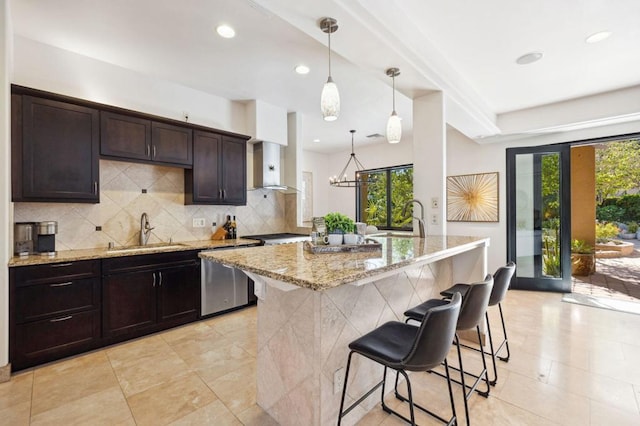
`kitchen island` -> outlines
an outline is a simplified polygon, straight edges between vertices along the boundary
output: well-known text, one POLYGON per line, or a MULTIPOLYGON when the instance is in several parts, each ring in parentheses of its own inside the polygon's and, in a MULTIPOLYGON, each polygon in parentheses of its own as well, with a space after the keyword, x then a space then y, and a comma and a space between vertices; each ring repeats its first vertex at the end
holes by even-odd
MULTIPOLYGON (((396 320, 402 321, 405 310, 430 298, 438 298, 440 291, 455 283, 481 280, 487 272, 487 256, 488 238, 461 236, 429 236, 423 239, 412 237, 380 237, 381 250, 362 253, 313 254, 305 251, 302 243, 247 248, 228 251, 200 253, 202 258, 242 269, 255 280, 258 299, 257 403, 281 425, 327 425, 336 423, 340 402, 340 394, 350 342, 387 321, 396 320)), ((347 403, 357 398, 380 379, 382 367, 361 357, 355 357, 352 364, 347 403)), ((379 402, 379 394, 371 396, 344 419, 345 425, 354 423, 379 402)))

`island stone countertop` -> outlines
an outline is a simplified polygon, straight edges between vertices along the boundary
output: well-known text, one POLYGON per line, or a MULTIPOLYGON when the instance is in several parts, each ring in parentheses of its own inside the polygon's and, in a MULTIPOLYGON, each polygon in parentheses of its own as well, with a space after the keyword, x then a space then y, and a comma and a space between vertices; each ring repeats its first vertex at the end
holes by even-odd
POLYGON ((468 236, 428 236, 423 239, 415 237, 374 237, 382 246, 381 251, 358 253, 310 253, 304 250, 304 243, 295 243, 267 246, 241 248, 237 250, 199 253, 201 258, 231 266, 259 275, 312 290, 325 290, 348 283, 354 283, 405 267, 424 262, 431 262, 469 250, 470 248, 489 245, 489 238, 468 236))
POLYGON ((145 246, 125 247, 117 247, 113 249, 102 248, 90 249, 68 250, 57 251, 54 256, 45 256, 37 254, 32 254, 25 257, 15 256, 10 259, 8 266, 13 267, 48 264, 63 262, 109 258, 127 256, 173 252, 196 250, 212 250, 217 248, 242 247, 259 243, 259 241, 250 239, 241 239, 213 240, 202 240, 183 242, 154 244, 150 244, 145 246))

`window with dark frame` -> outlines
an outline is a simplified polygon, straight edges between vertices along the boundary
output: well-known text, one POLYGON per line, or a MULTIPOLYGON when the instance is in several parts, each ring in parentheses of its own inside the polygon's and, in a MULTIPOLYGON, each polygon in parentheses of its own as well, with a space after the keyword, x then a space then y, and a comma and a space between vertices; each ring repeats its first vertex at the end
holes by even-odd
POLYGON ((403 215, 403 209, 406 203, 413 198, 413 164, 366 170, 359 172, 364 183, 356 189, 356 211, 357 221, 366 223, 375 226, 379 229, 392 230, 412 230, 412 217, 413 207, 411 203, 403 215))

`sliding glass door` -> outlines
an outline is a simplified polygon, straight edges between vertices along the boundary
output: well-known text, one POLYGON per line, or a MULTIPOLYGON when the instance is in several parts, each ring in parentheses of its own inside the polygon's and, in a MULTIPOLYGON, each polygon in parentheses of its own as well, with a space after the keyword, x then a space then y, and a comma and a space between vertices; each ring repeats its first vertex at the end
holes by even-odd
POLYGON ((521 289, 566 292, 571 292, 571 271, 570 248, 571 229, 570 218, 570 145, 562 145, 507 149, 507 242, 508 258, 517 264, 516 276, 510 288, 521 289))

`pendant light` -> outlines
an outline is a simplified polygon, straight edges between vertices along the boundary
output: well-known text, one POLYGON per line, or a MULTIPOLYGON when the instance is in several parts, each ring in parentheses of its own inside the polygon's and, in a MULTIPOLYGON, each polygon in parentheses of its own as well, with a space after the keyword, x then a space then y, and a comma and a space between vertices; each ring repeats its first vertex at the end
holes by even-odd
POLYGON ((350 130, 351 136, 351 152, 350 157, 345 166, 339 174, 329 178, 329 182, 331 186, 340 187, 357 187, 368 182, 368 179, 364 180, 362 179, 361 175, 365 168, 356 157, 354 150, 354 135, 357 130, 350 130), (353 176, 353 179, 349 179, 348 174, 351 163, 353 163, 352 169, 355 168, 353 176))
POLYGON ((393 107, 391 115, 388 120, 386 130, 386 134, 388 143, 393 144, 399 143, 401 138, 402 132, 401 119, 397 114, 395 108, 395 77, 400 74, 399 68, 390 68, 386 70, 386 75, 392 77, 393 93, 393 107))
POLYGON ((329 67, 329 75, 327 81, 324 85, 321 96, 321 110, 325 121, 335 121, 338 117, 340 113, 340 99, 338 89, 331 76, 331 33, 332 33, 338 30, 337 20, 332 18, 325 18, 320 21, 320 27, 322 31, 328 34, 329 67))

